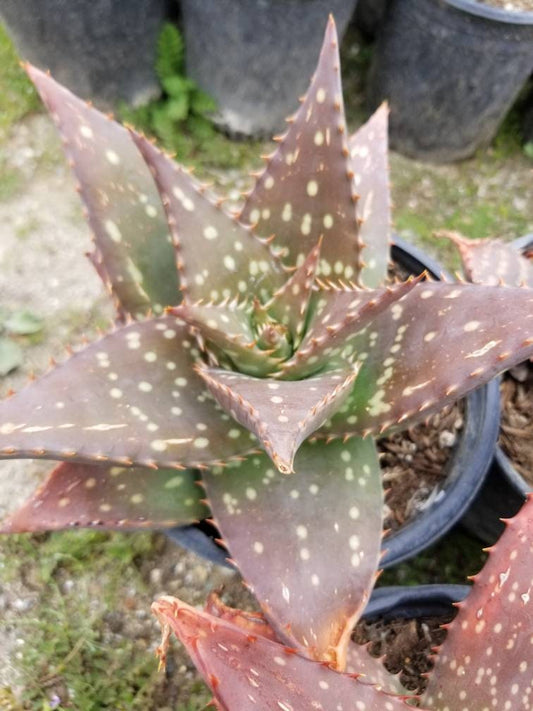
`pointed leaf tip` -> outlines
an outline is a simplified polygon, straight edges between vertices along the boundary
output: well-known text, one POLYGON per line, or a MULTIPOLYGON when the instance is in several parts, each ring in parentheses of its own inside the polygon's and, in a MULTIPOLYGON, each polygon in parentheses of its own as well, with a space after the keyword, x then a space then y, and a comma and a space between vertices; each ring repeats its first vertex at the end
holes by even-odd
POLYGON ((162 663, 165 659, 170 632, 174 632, 186 647, 199 670, 211 688, 219 708, 225 710, 251 711, 255 709, 269 709, 281 711, 302 711, 309 709, 357 708, 367 709, 387 709, 391 711, 406 709, 404 698, 387 694, 346 674, 339 674, 325 665, 305 659, 282 645, 260 636, 251 635, 236 625, 195 609, 175 598, 165 597, 152 604, 152 610, 159 620, 163 630, 162 642, 158 650, 162 663))
POLYGON ((358 365, 343 370, 333 371, 303 381, 282 381, 253 377, 230 371, 204 367, 198 369, 210 392, 224 410, 256 436, 280 472, 287 474, 292 473, 294 457, 301 443, 339 409, 350 393, 358 371, 358 365))
POLYGON ((62 137, 65 150, 79 185, 80 195, 87 208, 88 220, 94 236, 95 251, 92 260, 100 277, 116 298, 121 316, 143 317, 151 312, 160 313, 166 305, 178 303, 178 278, 166 217, 152 175, 126 129, 77 97, 41 70, 28 64, 26 69, 55 122, 62 137))
POLYGON ((320 236, 324 236, 319 267, 319 275, 358 280, 360 244, 354 197, 353 173, 346 136, 337 36, 334 23, 329 22, 327 27, 316 71, 305 99, 289 125, 289 129, 247 199, 241 215, 242 222, 254 225, 257 232, 264 237, 274 236, 272 247, 284 264, 290 267, 299 266, 316 243, 320 236))
POLYGON ((254 455, 239 463, 231 463, 222 470, 213 469, 203 474, 214 517, 234 560, 263 606, 266 615, 278 634, 287 644, 298 647, 303 654, 332 663, 343 669, 350 632, 366 603, 373 585, 380 555, 382 520, 382 490, 379 466, 374 441, 353 438, 346 442, 304 442, 296 456, 291 476, 276 473, 265 455, 254 455), (271 511, 276 511, 274 526, 271 511))

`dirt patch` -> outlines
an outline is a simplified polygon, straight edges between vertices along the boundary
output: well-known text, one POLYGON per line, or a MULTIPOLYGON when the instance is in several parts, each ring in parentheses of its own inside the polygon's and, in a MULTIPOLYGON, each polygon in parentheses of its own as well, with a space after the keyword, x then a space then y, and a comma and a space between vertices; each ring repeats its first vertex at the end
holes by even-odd
POLYGON ((356 643, 363 645, 369 644, 369 653, 376 658, 385 655, 384 665, 388 671, 394 674, 400 673, 400 679, 405 688, 419 694, 427 687, 427 680, 423 675, 432 669, 433 665, 430 658, 432 648, 441 645, 447 633, 440 625, 450 622, 455 616, 455 610, 445 617, 427 617, 416 619, 404 619, 388 621, 360 621, 351 636, 356 643))
POLYGON ((382 454, 381 462, 383 485, 388 492, 386 496, 385 529, 398 530, 409 520, 432 505, 438 497, 447 474, 447 464, 462 429, 464 405, 460 402, 447 407, 440 412, 430 417, 428 421, 380 441, 377 446, 382 454))
POLYGON ((516 469, 533 488, 533 365, 529 363, 523 363, 504 374, 500 388, 502 408, 499 444, 516 469))

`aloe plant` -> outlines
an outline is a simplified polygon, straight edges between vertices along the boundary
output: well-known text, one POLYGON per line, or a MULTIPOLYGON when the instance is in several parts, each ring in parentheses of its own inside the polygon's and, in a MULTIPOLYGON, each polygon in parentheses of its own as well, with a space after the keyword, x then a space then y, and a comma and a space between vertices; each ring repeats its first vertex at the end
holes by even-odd
POLYGON ((459 252, 467 279, 474 283, 486 285, 504 284, 508 286, 522 286, 533 287, 533 264, 529 255, 521 252, 513 245, 500 239, 493 238, 487 239, 471 240, 455 232, 444 231, 437 233, 448 238, 454 243, 459 252))
MULTIPOLYGON (((260 709, 280 709, 284 711, 304 711, 308 709, 335 709, 388 710, 410 708, 407 692, 393 693, 399 689, 397 677, 389 674, 361 647, 352 646, 353 654, 358 655, 356 673, 336 673, 330 666, 301 656, 298 651, 281 644, 262 618, 210 603, 206 611, 199 611, 174 598, 165 597, 154 603, 152 608, 163 626, 163 641, 158 651, 164 664, 170 634, 173 630, 186 647, 214 694, 216 708, 225 711, 260 709)), ((428 686, 415 706, 428 711, 483 711, 487 709, 529 710, 533 708, 532 691, 533 639, 531 625, 531 610, 533 590, 533 495, 529 495, 529 500, 515 518, 508 521, 505 533, 493 549, 481 573, 473 577, 474 585, 465 601, 457 604, 458 613, 454 621, 446 626, 447 635, 441 647, 435 650, 433 670, 429 673, 428 686)))
POLYGON ((390 220, 387 163, 387 111, 384 106, 352 138, 348 138, 343 109, 337 36, 331 19, 310 89, 257 179, 240 213, 227 212, 223 201, 142 136, 94 110, 33 66, 27 69, 60 130, 94 234, 92 261, 118 307, 116 328, 0 404, 0 457, 35 457, 61 461, 29 503, 4 523, 3 531, 56 529, 76 525, 116 528, 184 524, 212 514, 233 557, 259 600, 278 637, 304 654, 345 667, 350 631, 369 597, 380 555, 383 492, 374 436, 413 425, 533 353, 532 295, 523 289, 428 282, 421 277, 386 285, 390 220))

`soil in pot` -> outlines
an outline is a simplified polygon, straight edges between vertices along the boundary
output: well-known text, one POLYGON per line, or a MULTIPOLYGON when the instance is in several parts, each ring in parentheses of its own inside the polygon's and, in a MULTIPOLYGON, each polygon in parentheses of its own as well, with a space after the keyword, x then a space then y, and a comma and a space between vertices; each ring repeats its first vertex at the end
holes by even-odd
POLYGON ((430 657, 432 648, 441 645, 445 638, 447 632, 440 627, 454 618, 456 612, 454 608, 449 615, 436 617, 426 617, 411 619, 359 621, 352 634, 352 639, 357 643, 363 645, 370 644, 368 650, 371 655, 377 657, 386 656, 384 666, 393 674, 400 672, 400 679, 405 688, 416 693, 422 692, 427 684, 427 680, 423 675, 432 669, 430 657))
POLYGON ((409 520, 428 507, 438 498, 447 473, 446 465, 450 457, 463 425, 464 406, 461 401, 445 408, 429 418, 427 422, 381 440, 378 445, 381 456, 383 486, 387 490, 384 528, 396 531, 409 520))
POLYGON ((529 362, 525 362, 505 373, 501 386, 501 398, 502 404, 501 427, 499 443, 505 453, 509 458, 515 468, 533 489, 533 365, 529 362))

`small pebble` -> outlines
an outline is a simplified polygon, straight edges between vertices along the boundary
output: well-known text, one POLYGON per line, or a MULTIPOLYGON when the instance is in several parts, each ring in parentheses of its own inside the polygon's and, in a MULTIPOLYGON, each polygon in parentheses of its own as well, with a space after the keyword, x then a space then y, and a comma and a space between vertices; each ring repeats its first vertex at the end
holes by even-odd
POLYGON ((444 430, 439 433, 439 446, 442 448, 450 448, 454 446, 457 439, 456 434, 447 430, 444 430))

